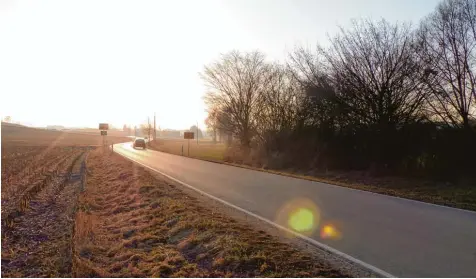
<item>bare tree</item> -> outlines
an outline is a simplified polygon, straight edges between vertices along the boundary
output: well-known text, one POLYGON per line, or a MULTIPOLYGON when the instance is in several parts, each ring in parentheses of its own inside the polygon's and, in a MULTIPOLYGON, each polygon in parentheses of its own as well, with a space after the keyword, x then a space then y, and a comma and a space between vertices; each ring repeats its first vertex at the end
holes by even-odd
POLYGON ((288 56, 288 66, 295 79, 299 81, 306 91, 306 94, 310 97, 315 97, 320 98, 333 93, 329 80, 329 74, 328 69, 326 66, 326 58, 322 52, 322 48, 318 46, 315 53, 310 49, 302 47, 298 47, 288 56))
POLYGON ((391 129, 419 119, 421 116, 420 112, 426 94, 425 89, 419 77, 420 73, 420 65, 415 61, 413 49, 411 47, 413 39, 409 24, 391 24, 384 20, 378 22, 364 21, 353 21, 353 28, 349 31, 342 29, 340 34, 331 39, 331 46, 329 50, 320 49, 328 64, 331 79, 336 92, 338 101, 346 107, 351 118, 355 120, 355 124, 376 125, 379 130, 391 129))
POLYGON ((230 145, 232 141, 232 137, 233 133, 235 127, 231 121, 231 115, 229 109, 220 107, 216 104, 208 103, 208 116, 205 122, 208 128, 211 132, 216 141, 216 137, 219 136, 221 142, 227 136, 227 144, 230 145))
POLYGON ((476 112, 474 101, 476 97, 476 1, 470 0, 446 0, 439 4, 435 12, 423 21, 418 32, 418 40, 414 47, 425 67, 425 82, 432 92, 427 104, 436 118, 447 123, 458 126, 469 127, 471 118, 476 112))
MULTIPOLYGON (((271 141, 275 141, 290 133, 295 126, 298 113, 301 106, 304 101, 301 87, 298 80, 295 79, 291 71, 283 65, 275 64, 270 66, 267 72, 267 83, 261 95, 261 109, 257 112, 256 123, 257 135, 263 144, 268 145, 271 141)), ((280 145, 276 141, 273 145, 280 145)))
POLYGON ((219 111, 221 115, 226 114, 226 117, 218 117, 217 120, 227 120, 225 128, 231 132, 240 140, 242 146, 248 148, 251 146, 251 142, 256 130, 256 116, 261 106, 261 94, 266 86, 268 65, 264 62, 264 55, 258 52, 242 53, 234 51, 222 56, 220 60, 210 65, 206 66, 201 76, 210 90, 206 95, 204 99, 208 107, 219 111))
POLYGON ((217 140, 217 134, 218 126, 216 122, 216 117, 212 114, 214 114, 212 110, 210 110, 209 109, 207 118, 205 120, 205 124, 207 127, 207 132, 212 135, 212 140, 215 144, 217 140))
POLYGON ((207 127, 208 132, 213 135, 212 136, 213 142, 217 142, 217 136, 223 134, 224 134, 224 130, 228 127, 227 121, 224 121, 224 117, 222 117, 223 113, 221 112, 219 107, 215 106, 209 106, 208 111, 208 115, 206 119, 205 118, 205 123, 207 127))
POLYGON ((438 119, 464 127, 470 126, 475 112, 476 25, 476 1, 464 0, 444 0, 435 13, 426 19, 419 29, 415 30, 408 24, 356 20, 350 29, 341 29, 337 35, 330 38, 329 48, 318 45, 315 51, 298 47, 290 55, 286 66, 265 62, 263 55, 258 52, 247 53, 233 52, 223 55, 218 61, 207 66, 200 75, 209 89, 204 98, 208 108, 207 128, 215 135, 227 135, 239 140, 243 146, 254 151, 244 156, 231 147, 227 156, 239 162, 263 163, 270 167, 283 167, 335 169, 373 170, 398 174, 433 175, 443 173, 473 175, 471 160, 474 156, 474 134, 465 129, 442 129, 424 120, 438 119))
POLYGON ((288 66, 293 76, 299 83, 304 94, 305 101, 301 102, 301 106, 297 120, 300 125, 307 125, 315 127, 323 127, 325 126, 334 128, 337 117, 344 118, 343 111, 337 107, 335 88, 333 86, 330 72, 321 48, 318 47, 316 52, 302 47, 298 47, 289 55, 288 66))

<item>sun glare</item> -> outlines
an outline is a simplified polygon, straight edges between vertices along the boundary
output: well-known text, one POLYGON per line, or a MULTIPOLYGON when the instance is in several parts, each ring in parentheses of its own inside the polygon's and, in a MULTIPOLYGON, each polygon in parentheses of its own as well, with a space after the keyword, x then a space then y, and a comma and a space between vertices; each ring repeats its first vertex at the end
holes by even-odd
POLYGON ((312 211, 306 208, 298 208, 295 212, 291 213, 288 223, 289 227, 290 227, 299 232, 311 231, 314 225, 314 215, 312 211))
POLYGON ((320 211, 316 205, 310 200, 305 198, 292 199, 294 200, 289 201, 281 207, 278 211, 276 219, 277 223, 290 229, 297 232, 301 233, 305 235, 312 235, 318 227, 320 220, 320 211))

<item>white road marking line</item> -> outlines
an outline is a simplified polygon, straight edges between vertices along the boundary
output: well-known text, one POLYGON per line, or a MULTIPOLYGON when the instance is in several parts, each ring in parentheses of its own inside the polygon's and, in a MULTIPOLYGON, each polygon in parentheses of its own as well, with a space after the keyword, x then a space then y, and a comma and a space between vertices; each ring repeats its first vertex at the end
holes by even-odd
POLYGON ((318 247, 331 253, 339 256, 349 261, 359 265, 383 277, 391 278, 395 278, 397 277, 380 269, 374 266, 357 259, 347 254, 315 240, 284 227, 256 214, 239 207, 219 198, 207 193, 184 182, 166 174, 160 171, 128 157, 123 154, 119 152, 115 151, 118 154, 140 165, 158 173, 197 192, 244 213, 254 217, 270 225, 282 230, 295 236, 305 241, 318 247))

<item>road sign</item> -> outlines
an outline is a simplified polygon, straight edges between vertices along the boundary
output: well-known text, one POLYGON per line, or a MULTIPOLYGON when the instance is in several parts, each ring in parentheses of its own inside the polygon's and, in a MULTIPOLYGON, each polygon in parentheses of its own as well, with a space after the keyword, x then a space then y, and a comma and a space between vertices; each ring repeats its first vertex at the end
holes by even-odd
POLYGON ((99 130, 108 130, 109 128, 109 127, 108 123, 100 123, 99 126, 99 130))
POLYGON ((184 139, 194 139, 194 132, 184 132, 184 139))
POLYGON ((107 136, 107 131, 101 131, 101 136, 107 136))

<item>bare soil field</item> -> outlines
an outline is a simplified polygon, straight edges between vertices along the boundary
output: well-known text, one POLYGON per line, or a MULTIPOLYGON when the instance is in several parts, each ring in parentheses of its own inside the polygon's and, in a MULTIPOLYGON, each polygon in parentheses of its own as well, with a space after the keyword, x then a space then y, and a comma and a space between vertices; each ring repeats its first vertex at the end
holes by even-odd
POLYGON ((141 167, 115 154, 104 155, 97 151, 93 151, 88 158, 88 178, 86 191, 80 196, 75 223, 73 276, 80 277, 262 277, 338 277, 347 276, 321 260, 316 260, 312 255, 285 244, 263 231, 257 231, 246 224, 204 206, 195 198, 187 195, 178 187, 155 177, 141 167))
POLYGON ((82 147, 63 148, 59 147, 29 147, 25 153, 16 147, 2 149, 2 277, 61 277, 68 276, 71 271, 70 253, 74 209, 81 184, 79 178, 82 163, 89 149, 82 147))
MULTIPOLYGON (((51 131, 6 124, 2 123, 1 130, 2 139, 1 152, 1 186, 2 248, 2 277, 70 277, 72 264, 71 260, 72 240, 76 201, 81 189, 81 174, 85 172, 81 167, 91 148, 102 143, 100 136, 82 135, 71 133, 51 131)), ((128 141, 128 138, 112 138, 116 142, 128 141)))
MULTIPOLYGON (((68 129, 67 132, 75 133, 92 135, 96 135, 99 133, 98 129, 86 128, 82 129, 68 129)), ((129 134, 120 130, 108 130, 108 136, 113 137, 127 137, 129 134)))
MULTIPOLYGON (((10 125, 2 123, 1 129, 2 149, 4 144, 10 146, 29 146, 33 145, 38 146, 101 146, 103 140, 98 129, 97 134, 80 133, 65 131, 54 131, 43 129, 10 125)), ((109 144, 130 141, 131 139, 126 137, 112 136, 107 136, 107 140, 109 144)))

